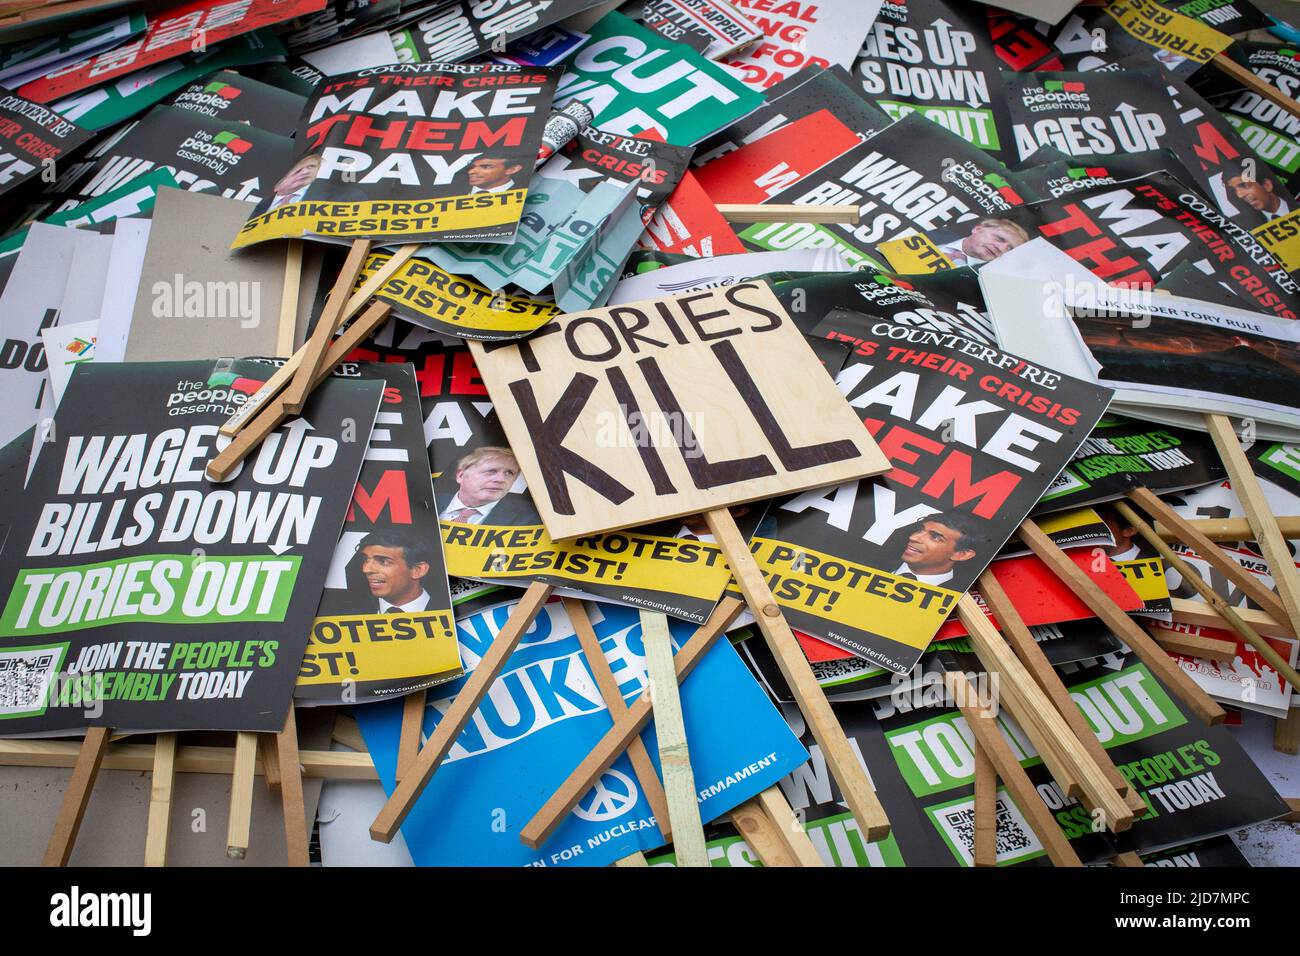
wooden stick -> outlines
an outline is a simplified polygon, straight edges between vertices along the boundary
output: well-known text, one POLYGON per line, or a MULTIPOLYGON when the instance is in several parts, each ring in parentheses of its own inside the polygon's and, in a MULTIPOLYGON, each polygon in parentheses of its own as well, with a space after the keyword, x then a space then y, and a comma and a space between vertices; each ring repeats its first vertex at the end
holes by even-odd
POLYGON ((996 810, 997 794, 997 772, 984 747, 977 742, 973 748, 975 761, 974 798, 974 835, 973 864, 977 867, 996 867, 996 848, 997 826, 996 810))
POLYGON ((306 814, 298 747, 296 710, 291 701, 282 731, 275 735, 275 739, 281 773, 281 793, 288 861, 289 866, 305 867, 310 866, 306 814))
POLYGON ((1300 119, 1300 104, 1261 78, 1248 68, 1239 64, 1225 53, 1220 52, 1212 60, 1216 68, 1230 77, 1294 116, 1300 119))
POLYGON ((226 857, 233 859, 245 859, 250 835, 253 794, 252 790, 256 771, 258 746, 256 733, 238 732, 236 736, 234 763, 231 781, 231 798, 229 814, 226 857))
POLYGON ((944 676, 949 692, 956 701, 979 745, 987 755, 997 774, 1003 781, 1010 795, 1041 842, 1050 860, 1057 866, 1082 866, 1081 862, 1027 775, 1013 754, 993 716, 973 706, 976 696, 965 675, 959 672, 950 672, 944 676))
MULTIPOLYGON (((536 849, 546 842, 565 817, 649 722, 652 712, 650 699, 643 693, 628 709, 624 717, 616 721, 612 727, 521 830, 520 839, 527 846, 536 849)), ((744 608, 743 602, 725 597, 714 609, 707 621, 701 625, 675 657, 674 664, 678 682, 684 681, 699 660, 744 608)))
POLYGON ((727 559, 733 574, 778 665, 799 706, 847 805, 853 814, 866 841, 873 842, 888 836, 889 821, 855 753, 852 749, 809 665, 728 509, 714 509, 705 513, 706 522, 727 559))
POLYGON ((108 742, 110 729, 101 727, 87 728, 85 737, 79 746, 75 764, 61 803, 43 860, 42 866, 66 866, 72 852, 108 742))
POLYGON ((367 753, 368 749, 355 718, 340 712, 337 716, 332 732, 332 739, 360 753, 367 753))
POLYGON ((1300 633, 1300 574, 1295 567, 1294 560, 1272 514, 1267 501, 1229 419, 1221 415, 1206 415, 1205 419, 1211 436, 1228 473, 1233 491, 1243 506, 1255 540, 1269 565, 1276 589, 1286 610, 1285 623, 1289 624, 1293 633, 1300 633))
MULTIPOLYGON (((233 437, 252 420, 257 410, 277 394, 291 381, 306 353, 307 343, 303 343, 274 373, 219 429, 219 434, 226 437, 233 437)), ((340 327, 362 311, 370 297, 420 247, 412 245, 399 247, 398 251, 351 295, 339 321, 340 327)))
MULTIPOLYGON (((1129 784, 1118 771, 1039 645, 1035 640, 1012 602, 992 572, 986 569, 979 578, 979 590, 998 622, 1003 636, 1035 682, 1048 698, 1092 759, 1101 769, 1111 786, 1122 797, 1129 796, 1129 784)), ((1143 814, 1147 810, 1140 797, 1136 797, 1143 814)), ((1139 808, 1131 801, 1125 802, 1135 812, 1139 808)))
POLYGON ((255 393, 248 397, 244 403, 219 429, 219 435, 233 438, 254 418, 259 409, 283 389, 292 378, 302 360, 307 346, 305 342, 285 363, 275 370, 271 376, 255 393))
POLYGON ((323 311, 305 345, 305 352, 283 394, 283 407, 288 415, 300 414, 310 392, 317 382, 329 345, 342 321, 342 317, 346 304, 371 248, 371 240, 358 239, 353 241, 343 265, 327 298, 323 311))
MULTIPOLYGON (((1002 638, 974 599, 967 594, 958 599, 957 614, 968 631, 971 644, 990 675, 997 674, 1000 698, 1029 738, 1053 776, 1068 794, 1074 788, 1065 788, 1067 779, 1077 784, 1080 799, 1102 812, 1105 827, 1116 834, 1132 827, 1134 812, 1119 794, 1110 779, 1063 716, 1002 638)), ((1093 730, 1086 728, 1087 736, 1094 737, 1093 730)))
POLYGON ((1128 851, 1128 852, 1117 854, 1111 862, 1112 866, 1127 868, 1133 868, 1144 867, 1144 864, 1136 852, 1128 851))
MULTIPOLYGON (((74 742, 48 740, 0 739, 0 766, 75 767, 82 746, 74 742)), ((377 780, 378 775, 368 754, 337 751, 300 751, 300 761, 306 777, 323 779, 377 780)), ((235 768, 235 749, 228 747, 178 746, 174 770, 179 773, 200 773, 230 776, 235 768)), ((156 745, 119 743, 111 746, 103 760, 101 769, 140 772, 152 772, 156 745)))
MULTIPOLYGON (((1208 628, 1222 630, 1224 622, 1211 606, 1203 601, 1187 598, 1171 597, 1172 622, 1208 628)), ((1238 608, 1237 615, 1251 625, 1257 632, 1269 636, 1296 639, 1288 624, 1279 623, 1263 612, 1256 609, 1246 608, 1238 608)))
POLYGON ((1166 631, 1148 628, 1148 632, 1154 641, 1168 653, 1214 661, 1231 663, 1236 655, 1236 643, 1173 631, 1166 631))
POLYGON ((159 733, 155 739, 151 783, 151 795, 147 822, 144 861, 145 867, 160 867, 165 866, 175 778, 175 763, 178 734, 174 733, 159 733))
POLYGON ((504 667, 520 640, 552 593, 552 586, 534 582, 529 585, 508 619, 456 696, 448 710, 408 771, 396 785, 393 792, 370 827, 371 838, 389 844, 456 739, 474 714, 483 698, 504 667))
POLYGON ((1274 736, 1273 745, 1275 751, 1291 755, 1300 754, 1300 711, 1293 707, 1288 710, 1286 718, 1276 718, 1274 726, 1274 736))
MULTIPOLYGON (((563 606, 577 636, 586 660, 613 721, 624 719, 628 711, 628 707, 618 687, 618 683, 596 636, 583 602, 572 598, 563 598, 563 606)), ((643 740, 638 736, 628 745, 627 752, 639 784, 649 803, 660 830, 666 840, 672 840, 670 810, 665 792, 643 740)))
POLYGON ((422 690, 406 695, 403 700, 403 707, 397 755, 395 780, 400 781, 410 768, 418 755, 427 699, 427 691, 422 690))
POLYGON ((1019 528, 1019 537, 1082 602, 1133 650, 1146 667, 1188 707, 1203 722, 1213 725, 1223 722, 1227 714, 1121 609, 1030 519, 1026 519, 1019 528))
POLYGON ((343 315, 343 321, 360 312, 368 300, 379 291, 383 284, 405 264, 420 248, 420 244, 407 244, 400 247, 390 255, 388 259, 357 287, 349 299, 343 315))
POLYGON ((269 734, 258 734, 258 749, 266 787, 273 793, 278 793, 281 785, 281 778, 276 740, 269 734))
POLYGON ((612 866, 623 868, 637 868, 648 867, 649 864, 643 853, 637 851, 613 862, 612 866))
POLYGON ((804 826, 794 812, 777 784, 761 792, 755 799, 775 829, 775 834, 782 844, 784 851, 795 861, 795 865, 806 867, 825 867, 825 863, 808 836, 804 826))
POLYGON ((651 698, 657 742, 675 854, 678 866, 704 868, 710 866, 704 834, 675 672, 671 639, 666 614, 644 610, 639 613, 647 666, 648 692, 651 698))
MULTIPOLYGON (((1229 543, 1250 540, 1254 533, 1245 518, 1228 518, 1224 519, 1184 519, 1186 523, 1210 541, 1229 543)), ((1300 516, 1275 516, 1280 531, 1287 540, 1300 539, 1300 516)), ((1181 542, 1183 538, 1158 520, 1155 527, 1158 534, 1167 542, 1181 542)))
MULTIPOLYGON (((280 424, 289 417, 282 399, 277 397, 269 400, 224 449, 208 463, 205 473, 210 480, 222 481, 280 424)), ((317 384, 325 379, 336 366, 380 324, 385 320, 390 310, 390 306, 376 302, 364 314, 336 339, 329 349, 316 380, 317 384)))
POLYGON ((861 220, 861 207, 854 205, 742 204, 719 204, 717 209, 727 221, 742 223, 757 223, 776 222, 830 224, 859 224, 861 220))
POLYGON ((729 820, 764 866, 768 868, 782 868, 799 866, 798 862, 788 851, 783 841, 778 826, 764 811, 759 799, 755 797, 737 806, 727 814, 729 820))
MULTIPOLYGON (((1192 549, 1208 564, 1229 579, 1263 610, 1276 620, 1287 620, 1286 610, 1277 595, 1262 584, 1259 579, 1223 553, 1217 546, 1148 489, 1137 486, 1129 492, 1129 497, 1152 517, 1179 533, 1179 543, 1192 549)), ((1167 560, 1172 551, 1155 529, 1144 523, 1142 527, 1134 526, 1138 533, 1167 560)), ((1121 514, 1133 513, 1123 501, 1114 503, 1121 514)))
POLYGON ((1115 501, 1114 505, 1121 516, 1131 524, 1142 537, 1158 549, 1165 560, 1172 565, 1230 627, 1235 632, 1261 655, 1293 689, 1300 688, 1300 674, 1257 632, 1247 623, 1227 601, 1209 586, 1195 569, 1188 564, 1155 534, 1152 528, 1122 501, 1115 501))
POLYGON ((278 321, 276 356, 287 358, 295 352, 294 343, 299 306, 301 272, 303 259, 303 240, 291 239, 287 243, 285 267, 280 313, 278 321))

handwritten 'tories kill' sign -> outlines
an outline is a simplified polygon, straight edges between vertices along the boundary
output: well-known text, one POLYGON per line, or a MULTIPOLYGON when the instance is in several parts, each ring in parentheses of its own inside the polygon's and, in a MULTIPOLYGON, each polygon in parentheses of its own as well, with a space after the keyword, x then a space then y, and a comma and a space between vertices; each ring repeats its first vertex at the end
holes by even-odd
POLYGON ((498 344, 469 343, 548 532, 557 539, 633 526, 882 473, 889 464, 768 287, 747 282, 722 289, 561 315, 524 341, 498 344))

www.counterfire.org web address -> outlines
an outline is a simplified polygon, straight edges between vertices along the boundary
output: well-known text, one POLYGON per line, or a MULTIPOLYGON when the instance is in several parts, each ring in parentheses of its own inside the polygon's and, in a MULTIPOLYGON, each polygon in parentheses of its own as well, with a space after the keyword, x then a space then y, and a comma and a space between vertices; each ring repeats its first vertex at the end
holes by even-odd
MULTIPOLYGON (((1126 908, 1133 907, 1182 906, 1196 908, 1207 906, 1240 908, 1250 905, 1250 892, 1171 892, 1141 893, 1121 892, 1119 902, 1126 908)), ((1230 929, 1251 928, 1250 916, 1188 916, 1176 914, 1115 915, 1114 922, 1115 928, 1156 929, 1187 929, 1205 932, 1214 929, 1230 929)))

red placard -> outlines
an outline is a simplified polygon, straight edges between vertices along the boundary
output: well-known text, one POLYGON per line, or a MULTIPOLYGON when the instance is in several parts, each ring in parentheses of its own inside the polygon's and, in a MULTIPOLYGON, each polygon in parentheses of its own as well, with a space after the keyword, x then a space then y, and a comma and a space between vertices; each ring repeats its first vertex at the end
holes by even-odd
POLYGON ((658 209, 647 227, 641 243, 643 248, 653 248, 663 252, 690 255, 698 258, 740 253, 747 251, 725 218, 721 215, 692 172, 687 171, 669 197, 658 209))
POLYGON ((198 49, 196 42, 201 41, 206 48, 223 40, 324 9, 326 0, 198 0, 191 3, 151 13, 144 34, 122 45, 56 71, 23 85, 17 92, 26 99, 44 104, 140 69, 198 49))
POLYGON ((794 121, 776 131, 707 163, 695 172, 712 202, 730 204, 760 203, 791 186, 859 143, 861 138, 828 110, 823 109, 794 121))

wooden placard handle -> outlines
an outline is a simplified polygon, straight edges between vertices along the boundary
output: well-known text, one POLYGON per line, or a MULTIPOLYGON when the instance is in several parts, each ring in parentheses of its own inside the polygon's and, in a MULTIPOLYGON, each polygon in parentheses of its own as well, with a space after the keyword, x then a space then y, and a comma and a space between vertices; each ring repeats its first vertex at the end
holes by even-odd
POLYGON ((1052 863, 1057 866, 1083 866, 1058 824, 1008 745, 994 717, 971 704, 977 697, 965 675, 959 672, 950 672, 944 676, 949 692, 958 705, 979 746, 983 750, 1031 828, 1038 837, 1052 863))
POLYGON ((705 513, 706 522, 724 554, 757 624, 798 704, 848 807, 853 814, 866 841, 872 842, 885 838, 889 832, 889 822, 884 810, 834 714, 804 655, 767 584, 748 546, 727 509, 715 509, 705 513))
MULTIPOLYGON (((205 470, 206 478, 215 481, 224 480, 275 428, 289 417, 281 397, 276 397, 261 406, 228 445, 210 460, 205 470)), ((387 318, 391 306, 377 301, 330 345, 326 358, 317 374, 316 385, 324 380, 337 365, 377 327, 387 318)), ((282 367, 276 374, 284 372, 282 367)))
MULTIPOLYGON (((582 601, 567 597, 561 602, 577 636, 585 658, 612 719, 617 722, 626 718, 628 706, 620 691, 618 682, 601 647, 582 601)), ((661 833, 667 841, 671 839, 671 824, 668 802, 661 782, 643 740, 637 736, 626 749, 637 780, 650 805, 661 833)))
MULTIPOLYGON (((1257 577, 1226 556, 1214 543, 1166 503, 1148 489, 1140 486, 1130 489, 1129 498, 1153 518, 1166 525, 1176 533, 1178 542, 1192 549, 1207 563, 1226 577, 1275 620, 1286 621, 1286 610, 1277 595, 1262 584, 1257 577)), ((1172 553, 1163 537, 1153 528, 1143 523, 1142 527, 1133 525, 1140 535, 1168 561, 1172 553)), ((1126 517, 1127 506, 1121 501, 1114 506, 1126 517)))
POLYGON ((745 820, 738 822, 736 810, 729 817, 766 866, 826 867, 824 861, 779 787, 775 784, 736 809, 745 811, 745 820), (750 809, 764 820, 753 833, 746 826, 754 827, 750 809))
MULTIPOLYGON (((649 722, 652 710, 650 699, 643 693, 628 709, 622 719, 616 719, 612 727, 521 830, 519 839, 527 846, 536 849, 546 842, 565 817, 649 722)), ((715 608, 707 621, 701 625, 673 659, 678 682, 684 681, 702 657, 743 609, 743 602, 725 597, 715 608)))
POLYGON ((287 242, 285 265, 285 270, 277 331, 276 356, 286 358, 293 354, 299 307, 301 276, 304 248, 302 239, 292 239, 287 242))
POLYGON ((1059 579, 1138 656, 1145 666, 1201 720, 1210 725, 1222 723, 1227 715, 1141 628, 1030 519, 1026 519, 1019 528, 1019 537, 1048 568, 1059 579))
POLYGON ((283 402, 286 412, 291 415, 300 414, 308 395, 316 383, 330 343, 343 320, 343 313, 371 248, 370 240, 358 239, 353 241, 344 263, 337 276, 315 327, 304 346, 305 352, 283 394, 283 402))
POLYGON ((667 617, 661 612, 642 610, 640 617, 648 680, 647 692, 650 698, 675 854, 678 867, 706 868, 710 866, 690 757, 667 617))
POLYGON ((147 821, 144 863, 146 867, 165 867, 175 779, 175 769, 178 735, 174 733, 158 733, 155 740, 151 784, 151 794, 147 821))
POLYGON ((1148 633, 1157 644, 1169 653, 1231 664, 1235 658, 1237 645, 1233 642, 1173 631, 1159 631, 1148 628, 1148 633))
POLYGON ((533 581, 526 590, 503 627, 457 694, 450 707, 408 771, 402 778, 370 827, 371 838, 384 843, 390 842, 430 781, 456 739, 467 724, 490 687, 503 670, 509 658, 553 591, 552 586, 533 581))
POLYGON ((1216 68, 1249 89, 1296 117, 1300 119, 1300 103, 1289 97, 1257 75, 1250 69, 1239 64, 1225 53, 1219 52, 1212 61, 1216 68))
POLYGON ((749 204, 719 204, 716 208, 727 221, 742 223, 761 223, 770 222, 856 225, 860 223, 862 211, 860 206, 852 205, 749 204))
POLYGON ((1270 568, 1276 589, 1286 611, 1286 620, 1280 622, 1289 624, 1293 633, 1300 634, 1300 574, 1280 529, 1229 419, 1221 415, 1205 415, 1207 427, 1229 476, 1233 491, 1245 510, 1254 538, 1270 568))
POLYGON ((258 734, 258 745, 259 757, 266 786, 271 793, 276 794, 280 792, 281 780, 277 745, 274 735, 268 734, 258 734))
MULTIPOLYGON (((1112 788, 1122 797, 1129 797, 1130 785, 1118 771, 1061 680, 1003 588, 991 571, 986 569, 979 578, 979 590, 995 616, 1003 636, 1035 682, 1048 698, 1092 759, 1102 771, 1112 788)), ((1131 810, 1145 814, 1146 806, 1136 794, 1127 804, 1131 810)))
POLYGON ((403 706, 396 759, 395 780, 400 781, 414 762, 420 749, 420 739, 427 699, 427 690, 420 690, 407 695, 403 699, 403 706))
POLYGON ((1285 718, 1279 718, 1275 719, 1273 747, 1275 751, 1294 756, 1300 753, 1300 710, 1294 707, 1290 707, 1285 718))
MULTIPOLYGON (((74 767, 81 752, 81 744, 57 740, 0 739, 0 766, 74 767)), ((300 751, 300 760, 305 776, 322 779, 377 780, 378 776, 368 753, 353 753, 341 751, 300 751)), ((173 770, 178 773, 198 773, 231 776, 234 768, 234 749, 230 747, 178 746, 173 770)), ((102 760, 102 769, 130 771, 140 773, 151 772, 155 764, 155 744, 120 743, 110 746, 102 760)))
MULTIPOLYGON (((219 429, 219 434, 226 437, 233 437, 253 419, 259 408, 282 391, 292 379, 307 353, 308 343, 303 343, 275 372, 219 429)), ((415 245, 401 247, 360 286, 350 297, 339 321, 339 325, 346 323, 362 311, 369 299, 397 269, 409 259, 419 247, 415 245)))
POLYGON ((1068 795, 1078 797, 1088 808, 1101 810, 1105 827, 1116 834, 1131 828, 1135 814, 1068 723, 993 626, 974 599, 967 594, 958 599, 957 613, 968 632, 971 644, 987 672, 997 676, 997 699, 1016 721, 1032 743, 1055 780, 1068 795))
POLYGON ((973 865, 977 867, 996 867, 996 848, 997 826, 996 810, 997 794, 997 771, 983 746, 977 741, 973 747, 975 766, 974 789, 974 832, 973 865))
MULTIPOLYGON (((1245 517, 1220 519, 1184 519, 1190 527, 1210 541, 1233 543, 1251 539, 1254 533, 1245 517)), ((1300 516, 1273 516, 1280 532, 1288 540, 1300 539, 1300 516)), ((1183 537, 1157 519, 1156 529, 1161 538, 1167 542, 1183 542, 1183 537)))
POLYGON ((66 866, 70 857, 100 768, 108 745, 111 730, 101 727, 87 728, 85 737, 80 745, 72 773, 64 793, 43 860, 42 866, 66 866))
POLYGON ((291 701, 283 728, 275 737, 281 780, 280 786, 288 863, 291 867, 305 867, 310 866, 306 814, 298 742, 296 709, 291 701))
MULTIPOLYGON (((1188 564, 1155 534, 1153 529, 1122 501, 1116 501, 1115 506, 1120 515, 1136 529, 1139 535, 1159 551, 1163 559, 1173 566, 1215 611, 1229 627, 1256 650, 1293 689, 1300 689, 1300 676, 1263 637, 1250 626, 1225 599, 1210 587, 1193 567, 1188 564)), ((1211 545, 1211 550, 1218 550, 1211 545)))
POLYGON ((245 859, 250 837, 254 781, 258 759, 258 734, 250 732, 237 732, 236 737, 233 768, 231 775, 231 792, 228 822, 226 854, 229 859, 245 859))
MULTIPOLYGON (((1203 601, 1177 597, 1170 597, 1172 622, 1216 629, 1222 629, 1222 620, 1210 605, 1203 601)), ((1239 616, 1261 634, 1292 639, 1296 637, 1288 623, 1279 623, 1262 611, 1251 608, 1241 608, 1237 610, 1239 616)))

